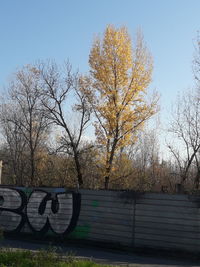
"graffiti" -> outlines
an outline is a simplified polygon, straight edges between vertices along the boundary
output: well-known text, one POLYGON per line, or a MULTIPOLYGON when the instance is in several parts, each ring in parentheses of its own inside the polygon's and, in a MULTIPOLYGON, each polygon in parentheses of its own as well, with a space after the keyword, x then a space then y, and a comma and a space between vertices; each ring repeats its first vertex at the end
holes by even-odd
POLYGON ((42 190, 36 190, 31 193, 29 198, 26 211, 29 225, 31 229, 35 232, 46 232, 50 228, 54 233, 59 234, 65 234, 72 231, 77 222, 80 210, 80 195, 69 193, 56 193, 53 197, 51 193, 48 193, 42 190))
POLYGON ((74 230, 77 223, 80 211, 81 201, 81 195, 77 193, 73 192, 61 192, 57 193, 53 192, 47 192, 44 190, 33 190, 30 194, 28 199, 26 195, 22 190, 10 188, 0 188, 0 226, 4 231, 9 232, 20 232, 23 226, 27 223, 32 231, 35 233, 45 233, 50 230, 54 233, 60 235, 66 235, 74 230))
POLYGON ((25 214, 22 212, 25 206, 26 200, 26 196, 22 191, 10 189, 8 188, 0 188, 0 198, 2 203, 0 207, 0 226, 8 231, 16 231, 16 232, 20 231, 25 221, 25 214))

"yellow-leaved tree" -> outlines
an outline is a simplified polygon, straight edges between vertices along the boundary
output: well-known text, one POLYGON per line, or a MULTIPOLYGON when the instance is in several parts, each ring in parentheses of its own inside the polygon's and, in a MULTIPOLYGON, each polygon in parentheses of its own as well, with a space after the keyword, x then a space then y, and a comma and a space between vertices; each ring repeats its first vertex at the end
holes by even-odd
POLYGON ((90 70, 92 78, 92 85, 88 91, 89 100, 92 105, 97 120, 95 124, 97 140, 100 145, 104 148, 104 173, 105 189, 108 189, 112 170, 113 163, 115 156, 119 150, 127 146, 135 141, 137 137, 137 132, 142 129, 144 122, 152 116, 156 112, 157 106, 157 98, 147 101, 146 90, 151 81, 153 65, 151 56, 144 43, 142 34, 138 32, 135 45, 132 49, 131 39, 126 28, 127 27, 116 28, 110 25, 106 29, 102 40, 99 38, 95 39, 89 57, 90 70))

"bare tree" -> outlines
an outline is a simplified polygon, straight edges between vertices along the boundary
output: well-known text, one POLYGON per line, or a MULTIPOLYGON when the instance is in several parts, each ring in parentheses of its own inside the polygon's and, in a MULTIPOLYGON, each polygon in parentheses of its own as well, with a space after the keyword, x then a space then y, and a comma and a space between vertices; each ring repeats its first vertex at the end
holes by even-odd
MULTIPOLYGON (((17 72, 8 89, 8 92, 10 99, 8 99, 9 113, 4 117, 2 121, 4 125, 4 132, 7 137, 7 141, 11 144, 11 142, 15 142, 17 146, 19 142, 13 138, 14 132, 8 127, 12 127, 17 132, 16 139, 18 135, 18 137, 23 138, 24 146, 26 146, 27 152, 27 156, 29 163, 29 179, 25 180, 27 185, 33 185, 37 184, 36 175, 36 162, 38 158, 40 149, 43 145, 48 136, 49 126, 48 120, 44 113, 41 109, 42 99, 43 95, 42 94, 39 74, 37 70, 28 65, 21 70, 17 72), (15 114, 16 110, 18 112, 15 114)), ((18 151, 19 155, 22 152, 18 151)))
POLYGON ((21 130, 18 124, 18 119, 20 115, 15 105, 12 105, 12 107, 2 103, 1 106, 0 118, 1 130, 1 134, 3 135, 5 143, 4 148, 7 152, 6 154, 4 150, 3 157, 4 161, 8 163, 11 168, 11 173, 9 173, 11 179, 14 184, 22 185, 24 182, 26 174, 27 162, 26 158, 27 158, 26 151, 27 153, 27 144, 26 140, 21 132, 21 130))
POLYGON ((42 83, 43 90, 43 94, 45 97, 43 104, 44 110, 48 119, 54 124, 60 127, 63 131, 63 133, 59 140, 60 142, 59 150, 65 151, 73 157, 77 174, 77 186, 83 186, 83 176, 80 161, 81 142, 84 131, 88 124, 90 119, 90 109, 85 96, 84 91, 84 86, 87 86, 85 81, 76 73, 72 73, 72 69, 71 65, 67 61, 63 68, 59 68, 58 65, 53 62, 48 62, 46 63, 42 63, 38 65, 38 70, 39 70, 42 83), (75 98, 75 102, 72 108, 73 114, 72 112, 71 118, 67 118, 67 114, 69 114, 69 108, 71 105, 70 100, 74 101, 75 98), (73 97, 70 95, 73 94, 73 97))
POLYGON ((195 50, 193 62, 193 73, 197 88, 198 87, 200 87, 200 37, 199 33, 198 33, 195 43, 194 48, 195 46, 195 50))
MULTIPOLYGON (((169 144, 168 143, 168 147, 174 158, 176 162, 179 169, 180 179, 180 184, 183 184, 188 178, 190 170, 192 166, 196 161, 196 165, 198 168, 199 162, 198 156, 200 149, 200 92, 199 87, 195 89, 187 92, 177 99, 176 107, 173 111, 173 117, 169 131, 174 135, 177 145, 169 144)), ((199 185, 199 179, 197 175, 196 182, 196 189, 199 185)))

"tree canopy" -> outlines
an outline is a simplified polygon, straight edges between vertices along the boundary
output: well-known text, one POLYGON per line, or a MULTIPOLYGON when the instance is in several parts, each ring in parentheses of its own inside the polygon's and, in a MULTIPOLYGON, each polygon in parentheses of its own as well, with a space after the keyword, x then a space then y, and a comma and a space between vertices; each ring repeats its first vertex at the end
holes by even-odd
POLYGON ((156 112, 157 98, 148 102, 145 97, 146 90, 151 81, 153 68, 152 57, 145 44, 141 32, 137 34, 135 46, 132 47, 131 39, 125 26, 118 29, 113 26, 109 25, 106 29, 102 39, 98 38, 94 41, 89 58, 90 71, 92 79, 92 85, 89 90, 88 95, 97 119, 95 126, 97 139, 99 143, 105 148, 105 158, 103 159, 105 167, 105 188, 108 188, 114 156, 119 149, 131 144, 136 138, 138 130, 142 128, 145 121, 151 117, 156 112))

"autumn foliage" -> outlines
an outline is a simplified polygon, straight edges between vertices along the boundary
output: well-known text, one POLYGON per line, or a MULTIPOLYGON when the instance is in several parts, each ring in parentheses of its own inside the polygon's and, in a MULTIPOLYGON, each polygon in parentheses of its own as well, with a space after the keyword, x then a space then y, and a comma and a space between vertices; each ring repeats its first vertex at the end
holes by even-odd
POLYGON ((73 71, 71 64, 67 61, 62 67, 50 60, 36 63, 21 70, 8 87, 8 97, 1 105, 1 114, 0 118, 1 132, 5 141, 0 150, 0 159, 4 161, 3 174, 3 182, 13 184, 31 186, 63 186, 81 188, 90 188, 97 189, 101 188, 149 190, 158 184, 155 179, 158 173, 164 173, 157 154, 156 138, 150 134, 145 132, 146 126, 145 122, 157 112, 158 96, 150 96, 148 89, 152 79, 153 59, 145 44, 142 33, 138 32, 133 43, 126 27, 117 28, 109 24, 101 38, 96 38, 92 46, 89 57, 90 74, 83 75, 73 71), (94 123, 96 140, 90 141, 85 140, 86 130, 94 123), (144 139, 149 145, 142 146, 144 139))
POLYGON ((151 81, 153 65, 151 55, 146 47, 141 33, 139 32, 137 35, 135 46, 132 48, 131 40, 126 28, 124 27, 118 29, 113 26, 108 26, 105 32, 102 40, 98 38, 95 40, 90 53, 89 62, 91 70, 90 72, 93 79, 89 94, 90 98, 90 102, 92 106, 97 119, 95 124, 97 140, 104 148, 105 152, 105 156, 102 160, 104 161, 104 168, 105 188, 108 188, 114 157, 119 150, 135 142, 138 132, 143 126, 144 122, 152 116, 156 112, 157 100, 147 102, 145 96, 147 88, 151 81))

